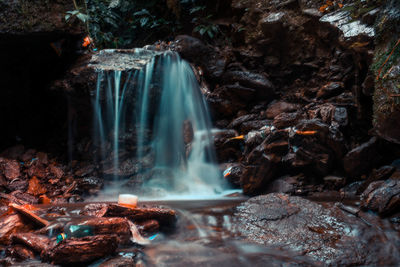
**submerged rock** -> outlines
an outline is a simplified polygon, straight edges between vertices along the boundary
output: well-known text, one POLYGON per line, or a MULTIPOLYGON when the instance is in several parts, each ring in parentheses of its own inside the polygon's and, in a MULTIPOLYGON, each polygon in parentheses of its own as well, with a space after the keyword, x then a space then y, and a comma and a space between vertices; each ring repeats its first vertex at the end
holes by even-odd
POLYGON ((370 226, 355 216, 345 213, 337 207, 326 208, 320 204, 298 197, 275 193, 256 197, 250 199, 238 207, 235 214, 238 219, 235 223, 241 234, 249 240, 260 244, 282 246, 294 250, 300 254, 309 256, 330 266, 369 265, 391 265, 396 264, 400 255, 399 251, 395 244, 389 242, 387 236, 376 227, 370 226), (371 240, 381 240, 376 242, 371 240))

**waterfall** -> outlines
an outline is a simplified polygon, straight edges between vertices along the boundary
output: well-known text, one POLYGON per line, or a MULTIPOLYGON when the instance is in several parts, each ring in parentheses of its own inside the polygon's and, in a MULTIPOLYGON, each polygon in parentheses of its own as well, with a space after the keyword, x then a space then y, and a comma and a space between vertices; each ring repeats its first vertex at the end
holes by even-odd
MULTIPOLYGON (((96 89, 93 93, 94 121, 94 139, 97 149, 97 158, 105 175, 113 177, 115 181, 126 180, 140 180, 141 186, 136 191, 144 194, 151 191, 177 195, 215 195, 222 190, 221 175, 216 162, 209 112, 204 98, 200 91, 198 83, 190 65, 175 52, 169 51, 152 53, 143 49, 136 49, 131 55, 130 64, 134 58, 136 63, 135 68, 123 69, 115 68, 118 62, 113 61, 113 68, 98 68, 98 79, 96 89)), ((130 190, 125 186, 116 189, 120 192, 130 190)), ((103 53, 111 54, 112 50, 103 53)), ((127 57, 127 53, 121 55, 127 57)))

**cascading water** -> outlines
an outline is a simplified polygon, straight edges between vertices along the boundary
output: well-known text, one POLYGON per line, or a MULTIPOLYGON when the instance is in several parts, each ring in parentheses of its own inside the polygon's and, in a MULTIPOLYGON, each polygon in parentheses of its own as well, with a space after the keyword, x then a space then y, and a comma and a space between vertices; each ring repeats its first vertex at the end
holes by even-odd
MULTIPOLYGON (((136 48, 134 53, 128 54, 119 50, 107 50, 100 52, 110 57, 115 51, 119 51, 120 57, 126 57, 125 62, 134 66, 127 69, 114 68, 120 64, 109 59, 114 64, 112 68, 99 68, 97 87, 93 95, 94 115, 94 140, 97 145, 99 158, 104 174, 113 176, 116 181, 123 176, 142 177, 143 181, 143 186, 140 192, 144 193, 149 191, 162 190, 169 194, 180 195, 215 195, 222 190, 220 174, 215 158, 209 113, 191 66, 174 52, 157 52, 136 48)), ((116 188, 120 193, 125 188, 116 188)))

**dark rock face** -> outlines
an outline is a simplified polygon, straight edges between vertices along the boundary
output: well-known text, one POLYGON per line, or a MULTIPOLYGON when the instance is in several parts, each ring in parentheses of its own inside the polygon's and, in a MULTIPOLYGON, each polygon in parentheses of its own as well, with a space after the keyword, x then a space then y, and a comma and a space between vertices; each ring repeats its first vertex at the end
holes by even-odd
POLYGON ((373 103, 374 115, 373 124, 376 132, 379 136, 391 142, 400 144, 400 128, 397 126, 400 118, 400 106, 398 100, 398 86, 400 79, 400 61, 398 57, 399 46, 398 41, 400 33, 400 4, 398 1, 391 0, 385 1, 385 5, 381 7, 382 11, 378 15, 377 24, 382 26, 377 28, 378 34, 380 38, 377 46, 375 50, 375 54, 371 69, 375 78, 375 90, 373 94, 373 103), (386 64, 383 64, 390 54, 393 53, 386 64))
POLYGON ((331 266, 368 265, 389 265, 394 264, 399 256, 399 252, 395 244, 383 241, 389 239, 378 228, 370 227, 357 217, 345 213, 337 207, 326 208, 318 204, 299 197, 292 197, 285 194, 269 194, 252 198, 238 207, 235 213, 238 219, 236 225, 240 232, 249 240, 262 244, 284 246, 316 260, 321 261, 331 266), (380 242, 375 242, 370 240, 383 240, 380 242))
POLYGON ((389 215, 398 212, 400 209, 400 180, 388 179, 389 180, 372 182, 364 192, 361 196, 362 202, 361 207, 377 212, 381 215, 389 215))

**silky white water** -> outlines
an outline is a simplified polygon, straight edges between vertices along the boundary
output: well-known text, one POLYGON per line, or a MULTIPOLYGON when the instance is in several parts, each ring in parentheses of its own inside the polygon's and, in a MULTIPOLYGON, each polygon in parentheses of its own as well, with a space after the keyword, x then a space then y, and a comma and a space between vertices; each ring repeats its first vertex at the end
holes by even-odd
POLYGON ((97 85, 93 95, 94 117, 94 141, 98 149, 96 155, 104 174, 114 178, 114 186, 109 188, 109 194, 114 194, 118 192, 126 192, 130 190, 124 185, 126 180, 133 180, 141 178, 141 189, 135 192, 142 195, 167 198, 173 195, 186 196, 216 196, 223 191, 221 172, 216 163, 210 117, 205 100, 199 89, 198 83, 191 67, 187 62, 181 59, 177 53, 169 51, 162 53, 156 52, 153 57, 148 57, 149 53, 138 48, 132 57, 139 57, 145 53, 147 57, 143 66, 137 69, 126 70, 114 69, 99 70, 97 85))

